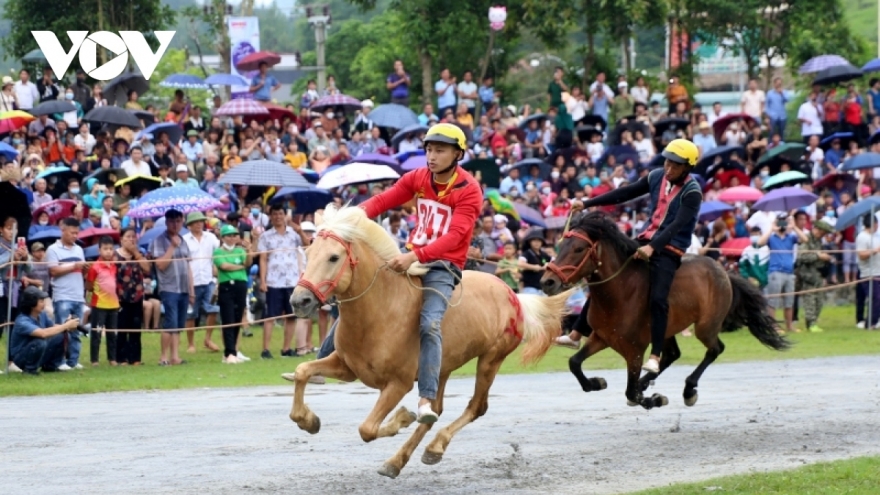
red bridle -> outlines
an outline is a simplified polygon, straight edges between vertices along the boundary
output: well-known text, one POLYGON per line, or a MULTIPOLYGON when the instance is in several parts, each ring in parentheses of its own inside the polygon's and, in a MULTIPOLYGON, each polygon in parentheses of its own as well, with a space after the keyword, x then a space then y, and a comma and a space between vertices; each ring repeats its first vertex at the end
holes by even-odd
MULTIPOLYGON (((563 238, 569 238, 574 237, 584 241, 589 246, 589 250, 577 265, 569 265, 559 266, 552 262, 546 264, 546 269, 558 277, 564 285, 571 285, 575 276, 594 255, 599 247, 599 243, 591 240, 586 235, 574 230, 570 230, 564 234, 563 238)), ((601 262, 597 260, 597 266, 601 265, 601 262)))
MULTIPOLYGON (((333 291, 337 288, 338 284, 344 273, 345 268, 345 264, 343 263, 335 277, 331 280, 325 280, 320 282, 316 285, 302 277, 296 285, 302 287, 312 292, 323 306, 326 303, 333 291)), ((346 250, 346 260, 352 272, 359 262, 352 255, 351 244, 329 230, 324 230, 317 233, 317 237, 322 238, 327 238, 335 240, 344 246, 346 250)))

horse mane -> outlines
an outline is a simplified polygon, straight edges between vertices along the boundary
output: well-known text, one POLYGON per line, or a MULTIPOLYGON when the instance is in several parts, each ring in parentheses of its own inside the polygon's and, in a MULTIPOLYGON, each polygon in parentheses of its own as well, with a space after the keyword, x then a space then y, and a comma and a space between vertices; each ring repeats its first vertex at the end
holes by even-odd
MULTIPOLYGON (((316 215, 316 219, 320 222, 317 227, 319 232, 326 230, 332 232, 348 242, 360 241, 364 243, 384 261, 391 260, 401 252, 398 244, 393 238, 381 225, 367 217, 365 211, 358 207, 345 205, 341 208, 334 204, 329 204, 324 210, 322 215, 316 215)), ((427 267, 417 262, 412 265, 408 272, 412 275, 420 276, 427 272, 427 267)))
POLYGON ((635 253, 639 246, 638 242, 622 233, 617 225, 603 212, 595 211, 593 212, 583 213, 574 218, 571 227, 582 230, 587 233, 588 237, 597 242, 601 241, 611 248, 623 259, 631 256, 635 253))

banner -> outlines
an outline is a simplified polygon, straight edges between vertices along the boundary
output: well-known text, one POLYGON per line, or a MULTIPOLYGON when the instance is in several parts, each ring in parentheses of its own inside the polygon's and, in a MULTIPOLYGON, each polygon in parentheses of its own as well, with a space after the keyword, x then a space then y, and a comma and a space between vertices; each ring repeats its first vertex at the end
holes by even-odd
MULTIPOLYGON (((231 73, 241 76, 250 81, 257 75, 259 71, 239 72, 235 67, 238 61, 247 56, 260 50, 259 22, 257 17, 235 17, 229 16, 227 30, 230 41, 230 47, 231 73)), ((231 99, 244 98, 253 98, 247 86, 231 86, 231 99)))

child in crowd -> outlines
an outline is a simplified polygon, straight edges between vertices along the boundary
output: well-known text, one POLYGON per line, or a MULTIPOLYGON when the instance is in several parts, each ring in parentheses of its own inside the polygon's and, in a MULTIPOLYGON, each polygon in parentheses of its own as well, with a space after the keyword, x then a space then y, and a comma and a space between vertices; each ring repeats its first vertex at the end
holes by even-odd
POLYGON ((519 265, 519 259, 517 255, 517 248, 515 243, 511 241, 506 241, 503 247, 503 257, 498 263, 495 274, 511 288, 515 292, 519 293, 519 283, 521 276, 519 265))
MULTIPOLYGON (((92 293, 89 304, 91 311, 90 353, 92 367, 98 365, 102 330, 117 328, 117 321, 120 304, 116 289, 117 267, 113 262, 115 250, 113 239, 108 236, 102 236, 99 241, 99 259, 92 264, 88 272, 86 288, 92 293)), ((107 357, 111 366, 116 366, 116 332, 106 332, 107 340, 107 357)))

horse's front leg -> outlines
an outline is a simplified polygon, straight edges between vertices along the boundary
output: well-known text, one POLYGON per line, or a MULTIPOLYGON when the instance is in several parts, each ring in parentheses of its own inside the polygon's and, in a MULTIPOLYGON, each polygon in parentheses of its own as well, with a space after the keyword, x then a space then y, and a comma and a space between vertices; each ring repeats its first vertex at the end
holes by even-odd
POLYGON ((362 438, 366 443, 374 440, 380 436, 380 429, 381 425, 384 420, 392 410, 412 388, 412 382, 404 379, 403 382, 391 381, 380 392, 379 398, 373 409, 365 420, 359 427, 359 432, 362 438))
POLYGON ((632 406, 640 405, 644 408, 649 410, 655 407, 661 407, 668 404, 668 399, 664 396, 660 394, 655 394, 650 397, 644 397, 639 383, 639 379, 644 353, 644 348, 642 351, 626 357, 627 365, 627 385, 626 389, 627 405, 632 406))
MULTIPOLYGON (((295 383, 293 404, 289 417, 302 429, 312 434, 316 434, 320 429, 320 420, 308 407, 304 402, 304 392, 306 384, 311 377, 318 374, 322 376, 348 382, 354 381, 357 377, 340 358, 337 353, 334 352, 325 358, 299 364, 294 373, 292 379, 295 383)), ((291 380, 290 375, 285 375, 285 379, 291 380)))
POLYGON ((593 331, 587 338, 586 343, 574 355, 569 358, 569 369, 578 381, 584 392, 598 391, 607 388, 607 383, 604 378, 597 377, 587 378, 582 369, 582 363, 589 357, 599 352, 609 345, 593 331))

